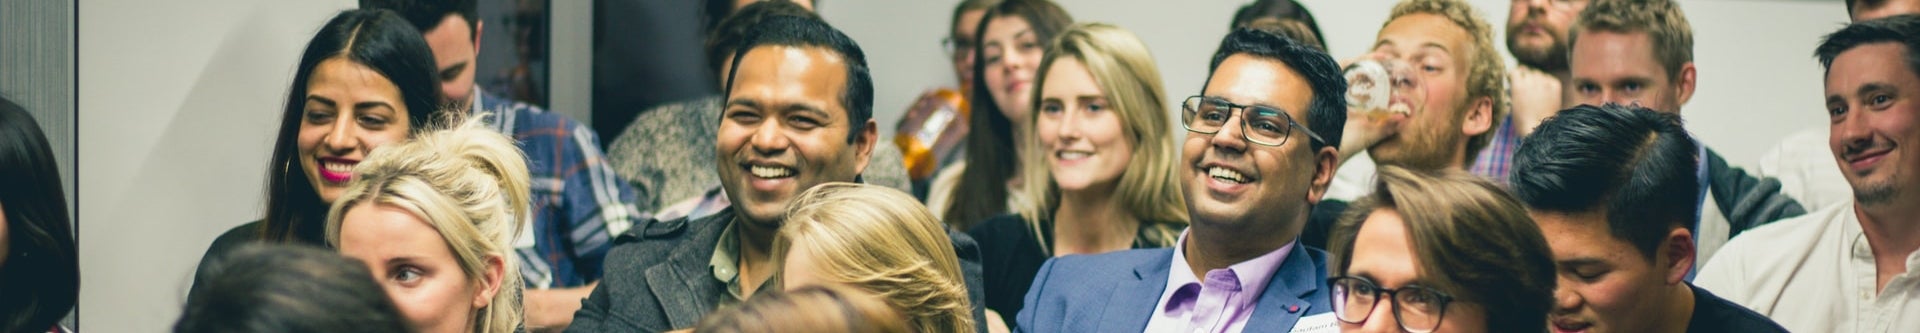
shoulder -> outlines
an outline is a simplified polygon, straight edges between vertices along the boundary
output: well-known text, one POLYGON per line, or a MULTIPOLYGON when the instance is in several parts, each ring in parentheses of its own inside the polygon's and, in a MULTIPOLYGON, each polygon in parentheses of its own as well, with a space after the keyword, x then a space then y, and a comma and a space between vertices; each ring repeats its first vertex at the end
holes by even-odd
POLYGON ((258 220, 236 226, 224 232, 215 239, 203 257, 203 260, 208 259, 227 252, 242 245, 259 240, 258 236, 260 229, 264 227, 264 220, 258 220))
POLYGON ((986 219, 966 232, 975 239, 987 246, 1010 243, 1012 240, 1031 238, 1032 231, 1024 217, 1016 214, 1005 214, 986 219))
POLYGON ((1120 273, 1131 274, 1134 268, 1143 265, 1164 261, 1170 265, 1174 248, 1154 248, 1128 250, 1089 255, 1070 255, 1059 257, 1049 260, 1050 269, 1064 274, 1096 276, 1100 279, 1109 279, 1117 277, 1120 273))
POLYGON ((1769 318, 1743 306, 1717 296, 1705 289, 1697 286, 1690 286, 1695 297, 1695 306, 1688 328, 1689 332, 1715 331, 1736 332, 1787 332, 1787 330, 1769 318))
POLYGON ((1699 286, 1717 291, 1728 300, 1750 306, 1765 294, 1777 293, 1808 260, 1814 253, 1821 249, 1821 241, 1837 231, 1838 223, 1849 221, 1853 206, 1849 203, 1830 206, 1806 215, 1788 219, 1751 229, 1728 241, 1710 258, 1701 258, 1700 271, 1694 282, 1699 286))
POLYGON ((1727 253, 1723 256, 1716 256, 1709 260, 1716 260, 1723 257, 1734 258, 1771 258, 1777 255, 1791 253, 1803 253, 1811 249, 1823 235, 1825 231, 1836 223, 1847 220, 1852 211, 1853 204, 1832 205, 1811 213, 1760 226, 1746 231, 1728 241, 1717 253, 1727 253))
POLYGON ((640 275, 646 269, 667 260, 672 253, 683 246, 698 246, 700 242, 716 240, 731 216, 730 212, 725 211, 697 219, 679 218, 671 220, 650 220, 635 226, 617 237, 605 260, 606 275, 625 274, 640 275))

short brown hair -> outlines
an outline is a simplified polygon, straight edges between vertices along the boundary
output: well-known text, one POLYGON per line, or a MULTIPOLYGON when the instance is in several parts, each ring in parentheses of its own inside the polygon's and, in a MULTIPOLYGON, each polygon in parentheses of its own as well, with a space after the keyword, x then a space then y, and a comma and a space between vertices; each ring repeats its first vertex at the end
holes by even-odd
POLYGON ((1493 30, 1478 11, 1463 0, 1406 0, 1395 6, 1386 24, 1409 14, 1431 14, 1445 17, 1466 31, 1472 38, 1471 61, 1468 67, 1467 90, 1469 101, 1481 97, 1489 98, 1492 103, 1491 119, 1488 131, 1469 138, 1464 156, 1468 164, 1485 147, 1489 145, 1496 131, 1508 115, 1507 76, 1502 58, 1494 45, 1493 30))
POLYGON ((1556 276, 1549 245, 1519 200, 1496 185, 1458 170, 1420 171, 1394 166, 1380 166, 1376 189, 1345 212, 1333 228, 1329 242, 1331 274, 1338 276, 1346 273, 1350 265, 1358 232, 1371 214, 1378 210, 1391 210, 1401 215, 1418 265, 1417 270, 1429 286, 1450 294, 1458 300, 1480 305, 1488 315, 1488 332, 1538 331, 1545 326, 1548 312, 1552 307, 1556 276))
POLYGON ((1642 32, 1647 34, 1653 46, 1654 55, 1662 64, 1670 80, 1678 77, 1683 66, 1693 61, 1693 37, 1690 26, 1684 14, 1676 3, 1668 0, 1601 0, 1592 4, 1581 13, 1570 29, 1568 42, 1569 48, 1576 44, 1581 33, 1588 30, 1618 33, 1631 33, 1642 32))
POLYGON ((913 331, 902 315, 877 296, 852 287, 837 285, 808 285, 789 291, 771 291, 759 293, 737 306, 723 308, 701 319, 694 332, 707 333, 760 332, 846 332, 869 333, 905 333, 913 331))

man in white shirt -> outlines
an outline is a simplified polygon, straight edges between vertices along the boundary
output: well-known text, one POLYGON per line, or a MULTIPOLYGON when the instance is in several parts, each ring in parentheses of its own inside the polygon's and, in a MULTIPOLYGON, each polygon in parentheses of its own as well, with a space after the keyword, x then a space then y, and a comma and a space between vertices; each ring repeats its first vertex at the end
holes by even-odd
MULTIPOLYGON (((1787 136, 1761 157, 1760 161, 1753 170, 1756 176, 1778 178, 1783 185, 1781 192, 1797 201, 1809 210, 1847 202, 1851 189, 1847 187, 1838 165, 1827 158, 1826 139, 1829 134, 1825 126, 1817 126, 1801 130, 1787 136)), ((1920 13, 1920 0, 1846 0, 1849 18, 1855 22, 1880 18, 1894 15, 1920 13)))
POLYGON ((1815 53, 1827 69, 1825 91, 1830 124, 1829 147, 1853 193, 1853 202, 1831 206, 1804 216, 1753 229, 1726 244, 1719 257, 1707 263, 1696 284, 1770 317, 1792 331, 1850 332, 1910 332, 1920 327, 1920 273, 1913 270, 1920 262, 1920 204, 1920 176, 1920 160, 1907 162, 1908 154, 1920 154, 1920 86, 1920 26, 1920 16, 1904 15, 1854 23, 1826 37, 1815 53))

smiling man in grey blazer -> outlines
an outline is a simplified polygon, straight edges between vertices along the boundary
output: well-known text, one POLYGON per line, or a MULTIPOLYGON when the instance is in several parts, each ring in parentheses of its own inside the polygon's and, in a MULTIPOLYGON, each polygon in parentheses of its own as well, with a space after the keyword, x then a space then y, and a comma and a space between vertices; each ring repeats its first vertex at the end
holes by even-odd
POLYGON ((1135 250, 1088 256, 1067 256, 1051 260, 1042 268, 1026 297, 1026 307, 1017 315, 1020 332, 1290 332, 1298 325, 1332 324, 1325 252, 1297 244, 1311 209, 1324 194, 1336 168, 1337 150, 1347 113, 1343 100, 1346 84, 1335 61, 1321 51, 1268 32, 1243 28, 1229 34, 1214 56, 1202 94, 1185 99, 1180 117, 1189 134, 1184 141, 1180 172, 1192 225, 1172 248, 1135 250))
MULTIPOLYGON (((704 316, 720 307, 741 302, 762 289, 777 286, 772 276, 779 264, 770 252, 775 233, 784 222, 787 203, 806 190, 823 183, 855 181, 865 169, 879 135, 871 117, 872 85, 862 50, 849 37, 816 18, 773 17, 754 26, 737 54, 731 58, 732 70, 727 77, 725 109, 717 120, 716 171, 732 207, 706 217, 652 222, 621 235, 606 258, 604 278, 577 312, 568 332, 656 332, 693 327, 704 316)), ((977 245, 963 235, 950 232, 974 305, 982 299, 977 245)), ((983 322, 983 311, 975 309, 975 323, 983 322)))

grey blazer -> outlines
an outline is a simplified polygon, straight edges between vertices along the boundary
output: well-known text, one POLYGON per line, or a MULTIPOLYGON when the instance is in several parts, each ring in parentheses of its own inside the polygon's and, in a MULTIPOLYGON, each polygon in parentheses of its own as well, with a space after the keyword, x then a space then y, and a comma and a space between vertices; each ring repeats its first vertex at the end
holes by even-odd
MULTIPOLYGON (((724 227, 735 216, 730 208, 715 214, 695 220, 650 221, 643 227, 633 228, 616 239, 616 243, 606 256, 605 273, 600 283, 584 301, 566 332, 657 332, 694 327, 702 317, 716 309, 721 301, 714 296, 722 294, 726 286, 712 277, 709 262, 724 227)), ((983 283, 978 246, 969 236, 948 231, 960 261, 978 332, 985 332, 983 283)))

